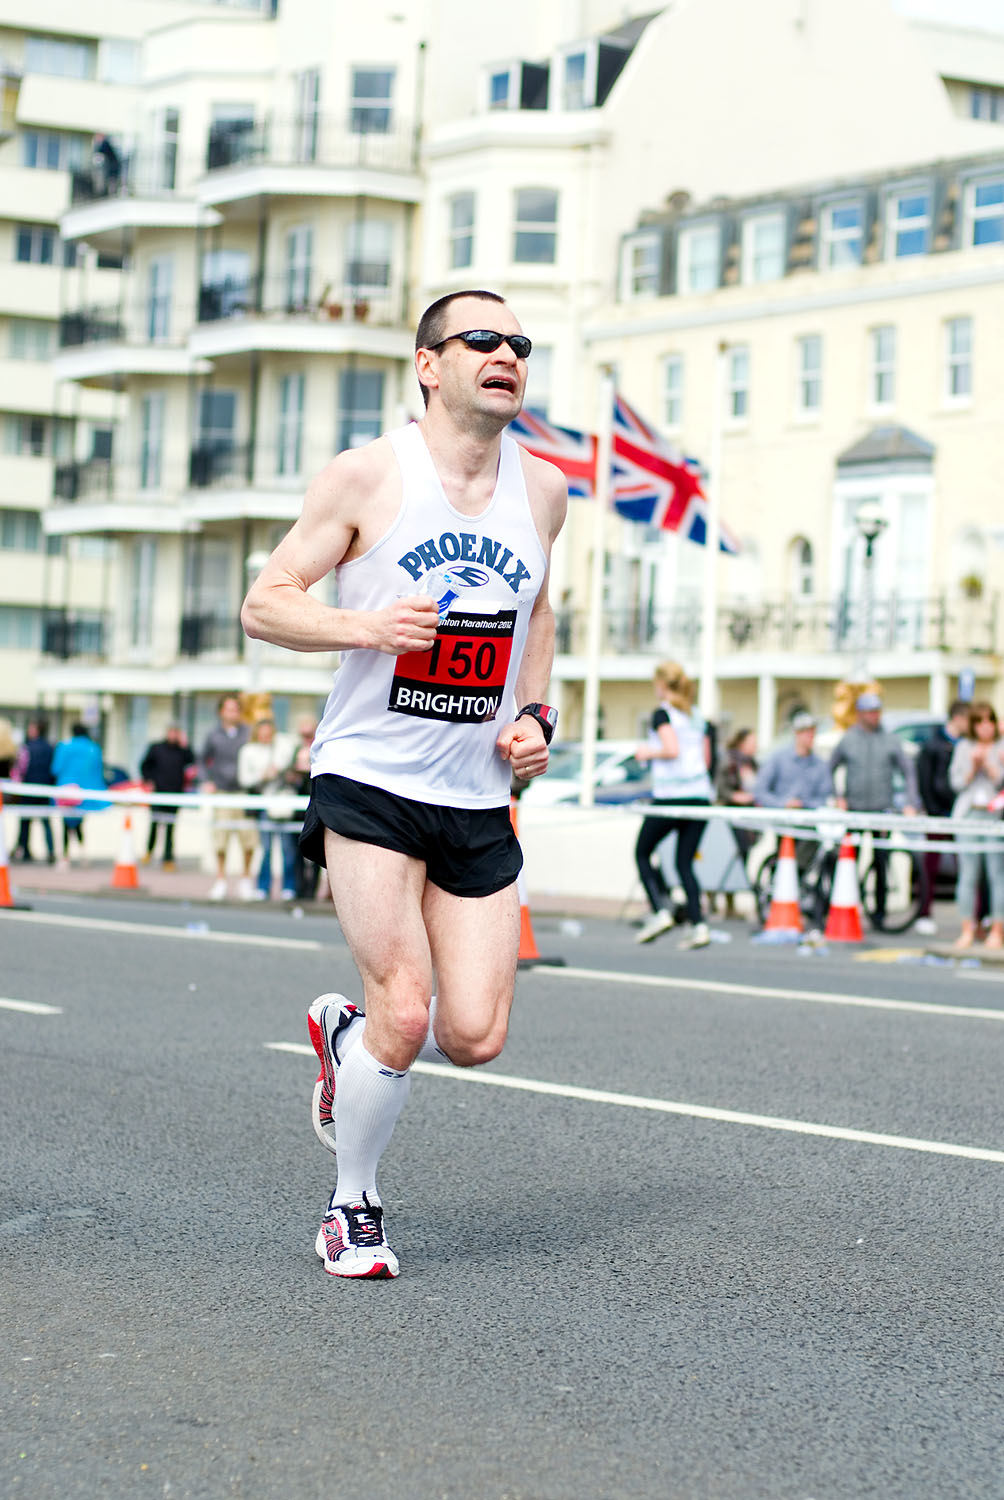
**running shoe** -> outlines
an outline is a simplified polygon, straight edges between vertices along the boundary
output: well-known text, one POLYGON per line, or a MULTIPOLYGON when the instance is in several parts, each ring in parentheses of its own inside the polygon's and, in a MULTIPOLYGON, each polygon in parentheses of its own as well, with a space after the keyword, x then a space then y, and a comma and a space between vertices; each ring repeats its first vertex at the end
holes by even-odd
POLYGON ((311 1042, 322 1065, 313 1092, 311 1113, 314 1131, 321 1143, 332 1153, 336 1152, 334 1113, 336 1073, 340 1061, 337 1050, 338 1038, 356 1018, 364 1016, 362 1010, 339 993, 328 993, 317 997, 308 1008, 308 1028, 311 1042))
POLYGON ((685 936, 677 946, 681 950, 691 950, 709 946, 711 942, 711 937, 708 925, 700 921, 692 927, 690 933, 685 936))
POLYGON ((671 929, 674 924, 674 918, 671 912, 665 909, 659 909, 652 913, 643 923, 636 936, 636 943, 643 944, 650 942, 663 933, 671 929))
POLYGON ((325 1214, 315 1244, 316 1253, 323 1259, 325 1272, 331 1275, 359 1279, 395 1278, 399 1273, 398 1259, 387 1244, 383 1221, 383 1210, 377 1195, 364 1193, 360 1202, 331 1206, 325 1214))

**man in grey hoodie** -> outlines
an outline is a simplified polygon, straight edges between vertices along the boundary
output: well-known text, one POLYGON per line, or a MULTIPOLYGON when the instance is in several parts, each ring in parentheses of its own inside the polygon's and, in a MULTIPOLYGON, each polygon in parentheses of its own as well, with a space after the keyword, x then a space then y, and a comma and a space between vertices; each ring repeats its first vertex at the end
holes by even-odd
MULTIPOLYGON (((857 721, 841 738, 830 759, 830 770, 833 775, 843 766, 845 773, 845 791, 836 800, 836 806, 847 810, 866 812, 886 812, 895 809, 895 779, 898 772, 906 786, 906 800, 902 810, 906 815, 916 815, 918 804, 916 775, 913 764, 895 735, 883 729, 881 723, 882 701, 878 694, 865 692, 856 699, 857 721)), ((875 924, 881 928, 886 906, 888 849, 875 848, 875 924)), ((877 839, 886 836, 876 831, 877 839)))

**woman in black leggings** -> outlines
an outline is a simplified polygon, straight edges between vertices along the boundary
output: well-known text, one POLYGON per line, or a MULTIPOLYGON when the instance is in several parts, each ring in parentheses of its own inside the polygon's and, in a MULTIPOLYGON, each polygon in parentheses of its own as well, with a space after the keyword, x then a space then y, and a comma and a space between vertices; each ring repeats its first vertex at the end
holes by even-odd
MULTIPOLYGON (((659 704, 651 718, 647 742, 635 752, 638 759, 652 762, 653 805, 664 809, 711 805, 712 789, 709 774, 710 747, 704 719, 693 710, 694 685, 677 662, 665 662, 655 669, 654 682, 659 704)), ((677 835, 675 862, 678 876, 685 893, 691 931, 679 947, 695 948, 709 945, 710 935, 702 915, 700 887, 692 867, 705 825, 701 820, 660 815, 644 818, 635 849, 638 871, 653 912, 639 931, 637 942, 647 943, 674 925, 669 892, 660 865, 652 861, 657 848, 671 832, 677 835)))

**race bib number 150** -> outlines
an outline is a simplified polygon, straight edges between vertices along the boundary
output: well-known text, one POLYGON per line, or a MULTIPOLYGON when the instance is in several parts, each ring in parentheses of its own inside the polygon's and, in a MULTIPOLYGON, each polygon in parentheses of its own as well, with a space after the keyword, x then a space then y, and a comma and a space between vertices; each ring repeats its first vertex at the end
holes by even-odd
POLYGON ((388 705, 390 711, 431 719, 461 723, 483 722, 494 718, 501 706, 511 654, 516 611, 505 611, 494 615, 450 614, 440 623, 434 643, 430 651, 408 653, 397 657, 388 705))

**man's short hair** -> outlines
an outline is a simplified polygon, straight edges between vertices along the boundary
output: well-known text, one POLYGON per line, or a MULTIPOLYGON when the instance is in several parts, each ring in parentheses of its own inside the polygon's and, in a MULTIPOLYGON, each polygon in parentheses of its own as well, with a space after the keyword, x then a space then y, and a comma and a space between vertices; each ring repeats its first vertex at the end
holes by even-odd
POLYGON ((237 702, 239 707, 241 702, 240 694, 237 692, 226 692, 219 697, 217 704, 217 713, 219 713, 225 703, 232 700, 237 702))
POLYGON ((965 716, 968 718, 970 704, 967 700, 957 699, 950 704, 948 711, 948 719, 965 716))
MULTIPOLYGON (((478 299, 505 305, 505 298, 496 293, 481 289, 470 289, 446 294, 435 301, 427 308, 420 318, 416 332, 415 347, 416 354, 420 349, 432 347, 443 339, 447 320, 446 313, 449 307, 454 301, 467 298, 478 299)), ((424 404, 428 407, 429 395, 428 388, 419 382, 424 404)))

